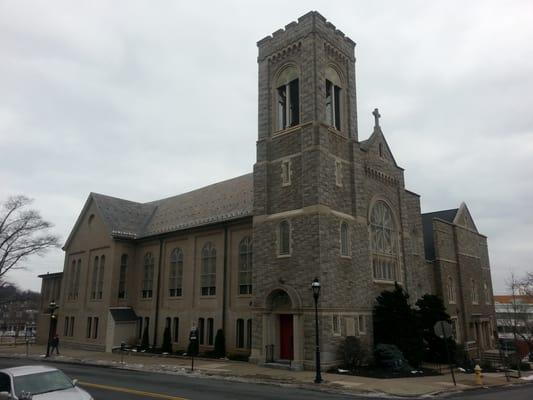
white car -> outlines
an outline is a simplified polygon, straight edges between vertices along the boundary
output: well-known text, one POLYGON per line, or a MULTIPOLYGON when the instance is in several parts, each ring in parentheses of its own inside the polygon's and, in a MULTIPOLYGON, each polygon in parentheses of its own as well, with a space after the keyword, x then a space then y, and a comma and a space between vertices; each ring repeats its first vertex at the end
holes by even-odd
POLYGON ((93 400, 90 394, 76 386, 76 380, 71 380, 61 371, 55 368, 46 366, 37 365, 33 366, 25 366, 9 368, 0 370, 0 400, 88 400, 93 400))

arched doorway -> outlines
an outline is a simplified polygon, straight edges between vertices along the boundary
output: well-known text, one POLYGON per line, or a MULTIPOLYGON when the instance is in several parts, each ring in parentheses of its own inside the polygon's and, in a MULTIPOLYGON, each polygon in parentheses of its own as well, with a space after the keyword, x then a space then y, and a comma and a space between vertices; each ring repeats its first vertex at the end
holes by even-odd
POLYGON ((303 336, 299 303, 299 299, 295 293, 289 294, 292 290, 284 288, 279 288, 274 290, 267 296, 265 304, 266 311, 263 315, 263 335, 265 346, 265 362, 285 363, 289 363, 293 369, 300 369, 302 364, 301 359, 303 352, 303 336))

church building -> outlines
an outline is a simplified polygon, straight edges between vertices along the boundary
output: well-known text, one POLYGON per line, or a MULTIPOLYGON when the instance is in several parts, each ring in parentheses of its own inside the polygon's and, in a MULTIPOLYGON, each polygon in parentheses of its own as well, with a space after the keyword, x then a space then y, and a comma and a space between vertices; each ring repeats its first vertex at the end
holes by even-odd
POLYGON ((321 285, 318 312, 321 353, 324 369, 336 363, 339 345, 346 336, 358 336, 367 347, 372 346, 372 307, 380 291, 393 289, 396 281, 408 292, 413 303, 426 292, 440 295, 452 317, 455 339, 475 354, 493 346, 494 306, 486 236, 480 234, 466 205, 422 215, 419 195, 405 188, 404 171, 398 164, 381 130, 379 110, 365 110, 362 118, 374 118, 374 127, 367 140, 359 140, 355 67, 355 43, 317 12, 310 12, 258 42, 258 118, 257 159, 251 173, 170 198, 140 203, 91 192, 64 246, 65 259, 62 273, 41 275, 43 300, 39 329, 40 339, 45 342, 49 319, 47 304, 53 298, 58 304, 56 329, 64 345, 109 351, 123 341, 135 346, 148 328, 150 345, 161 348, 165 327, 170 329, 174 350, 186 350, 192 325, 198 328, 200 351, 213 350, 215 333, 222 328, 228 353, 245 356, 255 363, 285 362, 295 369, 314 368, 315 344, 315 310, 311 284, 316 277, 321 285))

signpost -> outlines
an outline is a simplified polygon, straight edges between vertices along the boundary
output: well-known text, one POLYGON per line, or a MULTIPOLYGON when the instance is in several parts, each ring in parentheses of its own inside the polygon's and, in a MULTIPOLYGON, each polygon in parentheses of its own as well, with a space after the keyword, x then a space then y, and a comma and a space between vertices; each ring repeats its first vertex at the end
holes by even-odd
POLYGON ((198 333, 196 327, 192 327, 194 328, 190 331, 189 339, 189 343, 188 352, 191 356, 191 371, 194 371, 194 356, 197 354, 198 350, 198 333))
POLYGON ((453 368, 451 363, 450 354, 448 346, 448 338, 452 337, 453 330, 451 324, 446 321, 438 321, 434 326, 434 333, 440 338, 444 340, 445 347, 447 355, 448 362, 451 373, 454 386, 456 386, 456 381, 453 368))

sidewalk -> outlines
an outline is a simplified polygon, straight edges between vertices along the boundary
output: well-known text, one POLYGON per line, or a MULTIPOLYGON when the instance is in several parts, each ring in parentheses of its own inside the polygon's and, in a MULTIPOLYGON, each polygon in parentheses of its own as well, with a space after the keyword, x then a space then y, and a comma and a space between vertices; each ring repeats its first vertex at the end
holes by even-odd
MULTIPOLYGON (((457 391, 479 388, 475 383, 475 376, 471 374, 456 373, 457 387, 454 387, 450 374, 422 377, 387 379, 381 379, 326 373, 321 374, 325 383, 318 385, 312 384, 315 376, 315 371, 290 371, 263 367, 248 363, 228 360, 196 359, 194 363, 195 369, 193 374, 190 370, 191 364, 190 358, 143 355, 132 353, 123 355, 124 363, 121 365, 121 355, 101 352, 97 352, 65 348, 60 348, 61 355, 52 357, 48 360, 55 362, 64 362, 85 364, 154 372, 170 373, 182 375, 193 375, 199 377, 214 377, 239 381, 268 383, 281 385, 285 384, 314 389, 338 391, 361 394, 384 394, 400 396, 419 396, 444 392, 457 391)), ((14 357, 32 360, 42 360, 46 351, 45 345, 30 345, 28 357, 25 346, 17 345, 16 347, 0 346, 0 357, 14 357)), ((484 386, 496 386, 508 384, 503 373, 484 373, 484 386)), ((511 378, 510 384, 533 382, 533 380, 511 378)))

